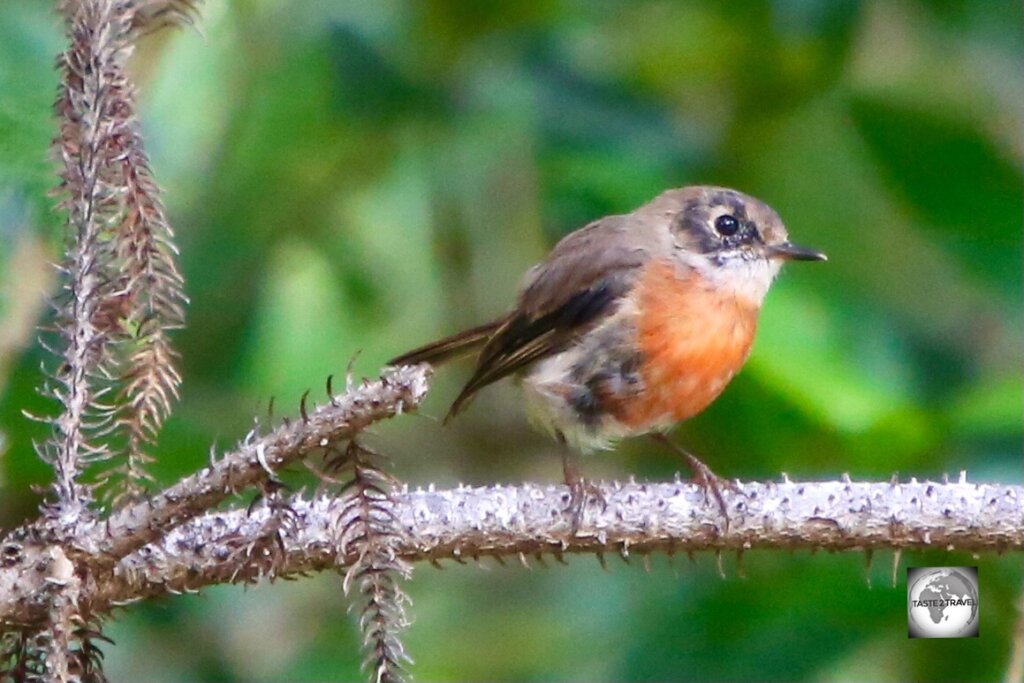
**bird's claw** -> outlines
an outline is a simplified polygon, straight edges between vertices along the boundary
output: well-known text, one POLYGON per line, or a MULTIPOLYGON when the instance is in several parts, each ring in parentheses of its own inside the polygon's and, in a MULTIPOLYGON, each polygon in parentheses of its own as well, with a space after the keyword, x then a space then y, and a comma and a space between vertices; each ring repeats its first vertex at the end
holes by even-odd
POLYGON ((702 489, 706 502, 710 502, 709 492, 718 505, 725 522, 725 531, 728 532, 730 524, 730 518, 728 512, 728 508, 722 493, 724 488, 732 492, 738 492, 739 488, 734 481, 722 478, 717 475, 705 464, 701 460, 690 454, 686 454, 687 463, 693 474, 693 482, 702 489))
POLYGON ((569 488, 570 494, 569 504, 566 510, 571 516, 571 535, 576 536, 582 524, 587 506, 590 500, 596 501, 601 506, 602 512, 607 506, 607 500, 601 487, 586 479, 581 477, 566 482, 569 488))

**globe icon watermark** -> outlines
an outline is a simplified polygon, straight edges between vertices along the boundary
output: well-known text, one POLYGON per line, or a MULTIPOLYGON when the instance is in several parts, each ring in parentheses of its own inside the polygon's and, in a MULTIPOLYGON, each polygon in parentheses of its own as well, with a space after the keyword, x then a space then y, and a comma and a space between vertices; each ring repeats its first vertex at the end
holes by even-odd
POLYGON ((907 569, 908 603, 908 633, 910 638, 958 638, 978 636, 979 593, 977 567, 912 567, 907 569))

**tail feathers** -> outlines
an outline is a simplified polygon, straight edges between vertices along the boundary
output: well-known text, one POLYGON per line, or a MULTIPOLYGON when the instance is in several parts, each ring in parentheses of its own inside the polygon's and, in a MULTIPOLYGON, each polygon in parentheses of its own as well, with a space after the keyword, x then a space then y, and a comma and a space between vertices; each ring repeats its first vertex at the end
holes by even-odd
POLYGON ((448 425, 453 418, 462 411, 475 396, 477 388, 468 385, 463 388, 450 407, 442 421, 442 425, 448 425))
POLYGON ((390 360, 387 364, 392 366, 411 365, 422 363, 437 365, 470 352, 484 345, 505 320, 499 320, 472 328, 412 350, 390 360))

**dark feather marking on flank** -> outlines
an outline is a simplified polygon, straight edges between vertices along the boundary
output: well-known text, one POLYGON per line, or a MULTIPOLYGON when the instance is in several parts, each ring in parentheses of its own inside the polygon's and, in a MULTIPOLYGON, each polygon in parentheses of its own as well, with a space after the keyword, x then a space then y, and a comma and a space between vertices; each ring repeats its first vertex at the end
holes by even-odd
POLYGON ((535 319, 521 313, 511 318, 489 341, 482 352, 475 371, 453 403, 445 419, 446 422, 460 412, 470 398, 480 389, 519 370, 533 362, 561 351, 598 319, 611 311, 612 305, 628 291, 629 286, 619 278, 610 278, 596 282, 593 286, 570 297, 564 304, 535 319))

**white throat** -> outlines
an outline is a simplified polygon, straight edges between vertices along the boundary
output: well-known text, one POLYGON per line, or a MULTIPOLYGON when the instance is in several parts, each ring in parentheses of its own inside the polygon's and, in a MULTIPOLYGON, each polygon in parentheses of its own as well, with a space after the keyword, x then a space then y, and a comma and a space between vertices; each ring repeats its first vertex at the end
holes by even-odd
POLYGON ((781 268, 782 263, 775 259, 756 258, 748 259, 738 255, 714 262, 702 256, 695 256, 686 260, 690 266, 694 268, 718 291, 733 294, 736 298, 747 301, 756 307, 760 307, 771 285, 781 268))

